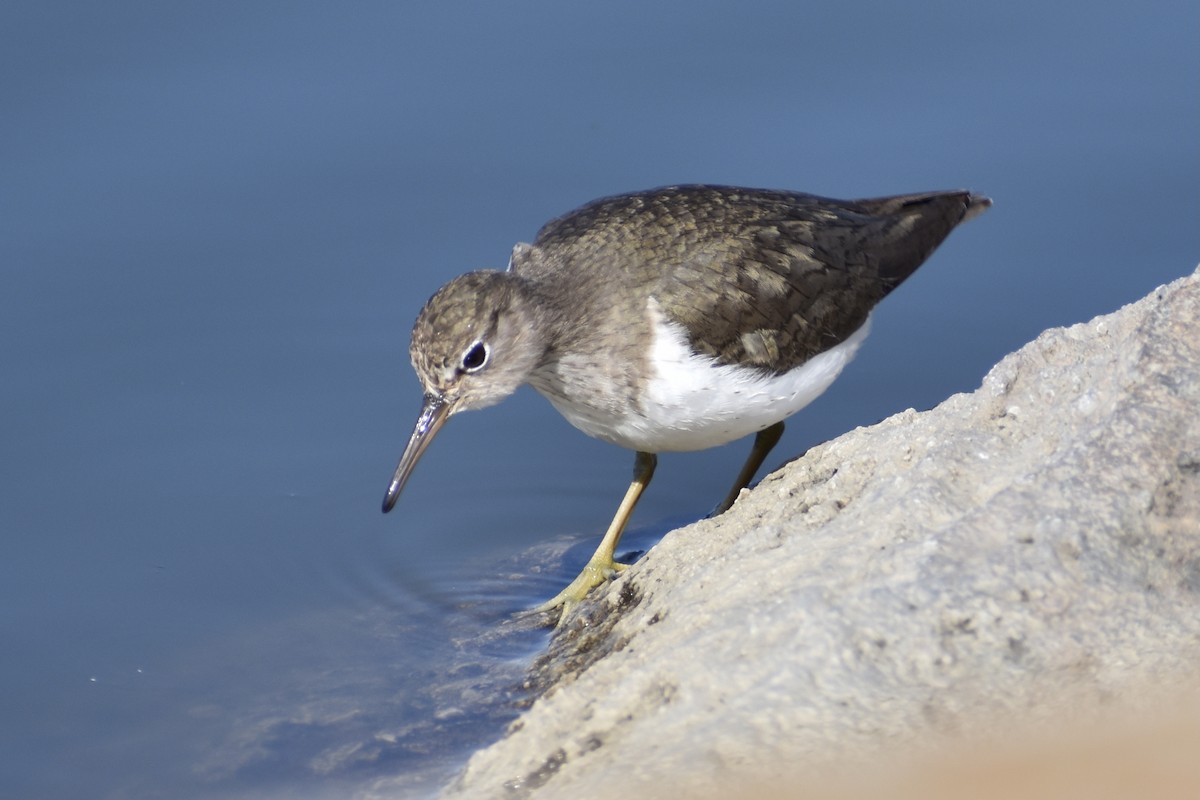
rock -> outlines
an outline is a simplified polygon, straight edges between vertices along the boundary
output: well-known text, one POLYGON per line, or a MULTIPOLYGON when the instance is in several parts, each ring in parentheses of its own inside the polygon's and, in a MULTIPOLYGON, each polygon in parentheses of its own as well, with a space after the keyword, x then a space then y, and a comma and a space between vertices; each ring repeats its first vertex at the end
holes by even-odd
POLYGON ((805 775, 836 765, 870 761, 874 754, 995 732, 1015 721, 1032 726, 1087 715, 1106 705, 1126 705, 1195 675, 1200 651, 1200 270, 1109 316, 1046 333, 993 368, 975 393, 953 396, 929 412, 907 411, 814 448, 743 495, 727 514, 674 531, 578 612, 554 645, 539 678, 550 687, 496 744, 477 753, 443 798, 686 797, 805 775))

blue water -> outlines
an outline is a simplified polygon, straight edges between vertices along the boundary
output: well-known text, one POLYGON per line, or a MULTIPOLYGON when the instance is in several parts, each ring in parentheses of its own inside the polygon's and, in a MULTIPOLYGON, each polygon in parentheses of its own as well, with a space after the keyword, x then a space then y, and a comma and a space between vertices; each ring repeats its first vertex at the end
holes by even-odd
MULTIPOLYGON (((0 446, 0 798, 423 797, 453 775, 469 751, 499 737, 521 701, 520 677, 546 637, 513 615, 561 587, 595 543, 628 481, 631 455, 576 433, 530 390, 489 411, 455 418, 426 456, 393 515, 381 516, 378 504, 420 402, 406 353, 409 326, 421 304, 440 283, 465 269, 505 265, 512 242, 531 239, 542 221, 595 197, 679 181, 788 188, 847 197, 965 186, 991 194, 997 206, 954 236, 877 314, 873 337, 840 382, 791 424, 772 465, 846 430, 974 388, 993 362, 1045 329, 1107 312, 1194 268, 1200 257, 1200 13, 1193 3, 822 4, 762 2, 148 4, 8 3, 0 14, 0 446)), ((665 456, 634 520, 633 547, 704 513, 722 496, 748 446, 740 443, 705 453, 665 456)))

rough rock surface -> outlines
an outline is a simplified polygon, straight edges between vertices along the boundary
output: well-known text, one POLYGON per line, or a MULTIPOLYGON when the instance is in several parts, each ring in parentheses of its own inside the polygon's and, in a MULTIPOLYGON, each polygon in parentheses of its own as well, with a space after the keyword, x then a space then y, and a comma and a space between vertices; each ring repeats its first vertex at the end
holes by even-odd
POLYGON ((895 748, 978 734, 1013 718, 1030 724, 1136 699, 1146 688, 1196 676, 1200 653, 1200 271, 1108 316, 1045 334, 999 363, 973 394, 956 395, 927 413, 907 411, 814 448, 741 497, 730 513, 673 532, 569 621, 540 674, 550 687, 497 744, 477 753, 445 797, 581 798, 691 796, 798 774, 895 748))

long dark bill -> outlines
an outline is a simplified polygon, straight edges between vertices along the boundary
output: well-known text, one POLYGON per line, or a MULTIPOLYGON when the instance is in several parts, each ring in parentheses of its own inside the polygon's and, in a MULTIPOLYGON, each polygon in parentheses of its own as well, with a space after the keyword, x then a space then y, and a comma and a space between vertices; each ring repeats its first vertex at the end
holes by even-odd
POLYGON ((385 514, 393 508, 411 472, 435 435, 449 417, 451 405, 441 397, 433 394, 425 394, 421 411, 407 445, 399 461, 383 501, 382 509, 385 514))

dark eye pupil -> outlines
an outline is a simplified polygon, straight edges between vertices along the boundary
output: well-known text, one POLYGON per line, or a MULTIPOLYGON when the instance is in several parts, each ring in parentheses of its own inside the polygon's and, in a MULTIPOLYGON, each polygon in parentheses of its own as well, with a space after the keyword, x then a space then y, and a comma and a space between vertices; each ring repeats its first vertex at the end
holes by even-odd
POLYGON ((487 355, 486 349, 482 343, 477 343, 464 355, 462 364, 464 369, 468 371, 472 371, 478 369, 484 365, 487 355))

